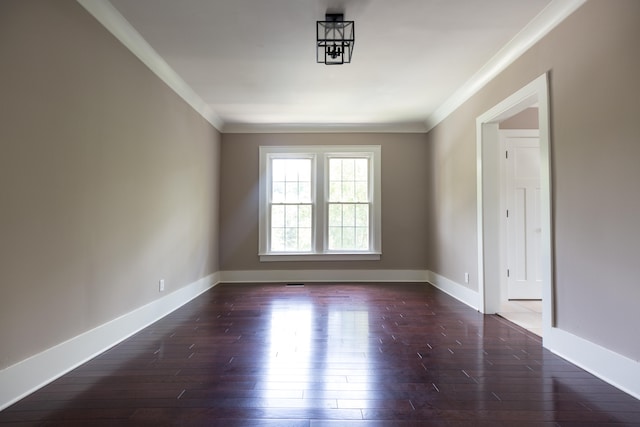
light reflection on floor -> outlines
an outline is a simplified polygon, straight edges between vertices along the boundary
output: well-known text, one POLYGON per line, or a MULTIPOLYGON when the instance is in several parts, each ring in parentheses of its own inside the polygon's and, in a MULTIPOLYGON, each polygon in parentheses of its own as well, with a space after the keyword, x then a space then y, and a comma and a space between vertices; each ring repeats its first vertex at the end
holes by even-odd
MULTIPOLYGON (((347 384, 343 390, 357 391, 358 397, 361 401, 369 400, 370 394, 368 385, 372 379, 368 361, 369 327, 369 313, 365 310, 342 310, 330 308, 328 319, 326 366, 325 370, 328 375, 338 375, 344 374, 347 384)), ((337 394, 329 392, 336 389, 335 385, 324 383, 324 389, 327 397, 333 397, 337 394)), ((338 399, 338 408, 350 407, 345 405, 343 400, 338 399)), ((353 405, 353 400, 348 402, 353 405)))
POLYGON ((297 403, 302 406, 307 405, 335 408, 339 407, 341 393, 352 390, 357 392, 360 399, 365 400, 369 398, 367 383, 371 381, 371 372, 368 365, 369 337, 369 314, 367 310, 349 309, 341 309, 337 307, 320 307, 329 311, 322 313, 311 304, 301 301, 294 304, 288 301, 281 304, 277 302, 268 307, 271 311, 269 330, 269 350, 266 362, 267 366, 266 383, 261 385, 265 407, 277 407, 285 403, 290 407, 293 399, 300 399, 297 403), (312 394, 308 394, 310 390, 314 390, 312 394))
MULTIPOLYGON (((281 391, 293 388, 300 390, 306 389, 311 381, 311 362, 313 335, 313 308, 311 304, 303 303, 294 305, 288 304, 281 305, 276 302, 271 308, 270 343, 268 359, 267 382, 264 386, 264 396, 267 401, 267 406, 277 406, 277 400, 286 397, 297 397, 293 394, 283 395, 281 391)), ((298 397, 302 397, 301 393, 298 397)))

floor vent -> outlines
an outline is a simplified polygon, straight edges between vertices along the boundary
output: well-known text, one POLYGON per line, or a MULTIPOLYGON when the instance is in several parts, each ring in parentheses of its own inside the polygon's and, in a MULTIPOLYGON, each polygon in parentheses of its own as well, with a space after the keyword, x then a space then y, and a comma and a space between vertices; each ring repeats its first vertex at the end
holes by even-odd
POLYGON ((287 283, 286 286, 289 287, 304 287, 304 284, 302 283, 287 283))

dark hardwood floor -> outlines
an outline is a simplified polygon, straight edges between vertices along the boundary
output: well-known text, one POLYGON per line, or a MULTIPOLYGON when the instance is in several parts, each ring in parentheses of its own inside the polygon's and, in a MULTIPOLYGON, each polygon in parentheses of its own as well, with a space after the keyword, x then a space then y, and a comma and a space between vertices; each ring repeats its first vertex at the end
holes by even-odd
POLYGON ((303 287, 261 285, 219 285, 170 315, 0 413, 0 423, 20 425, 64 425, 85 426, 108 425, 333 426, 402 426, 423 425, 446 426, 575 426, 640 425, 640 402, 542 348, 540 338, 498 317, 482 315, 436 289, 424 284, 309 284, 303 287))

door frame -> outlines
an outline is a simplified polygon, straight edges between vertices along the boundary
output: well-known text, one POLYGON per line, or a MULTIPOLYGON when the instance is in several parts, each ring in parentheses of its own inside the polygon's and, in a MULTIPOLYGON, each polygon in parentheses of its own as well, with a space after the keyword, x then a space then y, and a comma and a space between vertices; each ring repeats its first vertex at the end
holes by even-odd
POLYGON ((479 297, 478 306, 484 314, 495 314, 499 308, 501 288, 501 238, 500 227, 501 213, 500 159, 503 154, 500 148, 499 122, 511 117, 529 107, 538 106, 539 114, 541 209, 541 258, 543 311, 542 316, 543 336, 548 336, 548 332, 555 324, 553 290, 554 284, 553 277, 552 216, 549 102, 548 89, 548 73, 545 73, 476 118, 477 192, 478 272, 479 297))

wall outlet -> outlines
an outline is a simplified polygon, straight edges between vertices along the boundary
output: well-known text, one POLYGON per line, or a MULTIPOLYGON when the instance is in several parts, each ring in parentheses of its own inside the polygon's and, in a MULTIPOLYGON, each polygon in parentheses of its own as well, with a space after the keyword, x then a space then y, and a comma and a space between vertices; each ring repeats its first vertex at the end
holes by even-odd
POLYGON ((165 283, 164 279, 160 279, 159 282, 159 292, 163 292, 165 289, 165 283))
POLYGON ((469 273, 467 272, 465 272, 464 277, 465 283, 469 283, 469 273))

